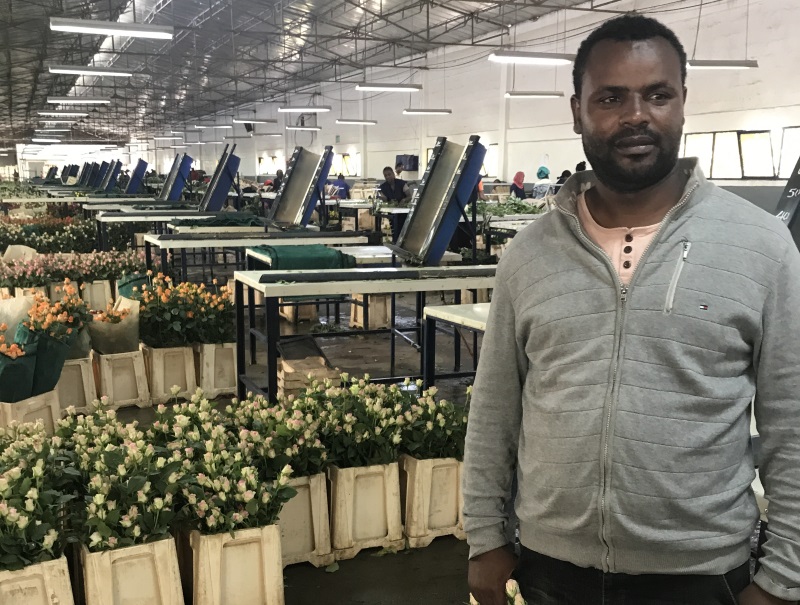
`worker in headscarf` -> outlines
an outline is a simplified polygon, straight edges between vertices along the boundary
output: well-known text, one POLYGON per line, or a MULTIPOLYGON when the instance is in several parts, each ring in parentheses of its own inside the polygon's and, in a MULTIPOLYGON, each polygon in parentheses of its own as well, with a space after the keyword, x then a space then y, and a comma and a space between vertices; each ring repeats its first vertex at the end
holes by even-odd
POLYGON ((533 187, 532 198, 539 199, 546 197, 550 190, 552 183, 549 169, 545 166, 540 166, 537 171, 537 180, 533 187))
POLYGON ((520 171, 514 175, 513 182, 510 188, 510 194, 515 197, 519 199, 523 199, 526 197, 524 189, 524 180, 525 176, 524 172, 520 171))

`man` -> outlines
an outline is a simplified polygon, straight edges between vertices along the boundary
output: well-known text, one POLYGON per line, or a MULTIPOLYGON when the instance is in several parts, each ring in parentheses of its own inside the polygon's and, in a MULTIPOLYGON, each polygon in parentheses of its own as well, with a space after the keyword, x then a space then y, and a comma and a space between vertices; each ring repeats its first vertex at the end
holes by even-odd
POLYGON ((800 596, 800 392, 800 256, 786 228, 772 216, 705 180, 694 159, 677 161, 684 118, 686 54, 673 32, 655 20, 633 15, 608 21, 583 43, 575 60, 572 105, 575 132, 581 135, 586 156, 595 171, 574 175, 556 196, 557 207, 515 237, 500 264, 473 394, 465 456, 464 513, 470 548, 469 585, 480 605, 502 605, 504 583, 513 572, 529 605, 733 605, 772 605, 795 602, 800 596), (769 529, 760 568, 752 584, 749 569, 750 538, 759 514, 751 487, 755 468, 748 430, 752 395, 762 445, 760 471, 769 504, 769 529), (504 506, 516 468, 521 559, 517 562, 506 546, 504 506))
POLYGON ((404 165, 402 162, 398 162, 395 167, 395 173, 397 178, 399 179, 402 174, 404 170, 404 165))
POLYGON ((350 185, 348 185, 342 173, 339 173, 337 177, 332 184, 338 187, 338 199, 350 199, 350 185))
MULTIPOLYGON (((379 186, 379 196, 383 202, 405 206, 411 201, 411 194, 410 189, 405 181, 395 177, 395 173, 392 168, 387 166, 383 171, 385 182, 379 186)), ((396 243, 402 230, 407 218, 407 214, 390 214, 389 219, 391 223, 392 235, 392 242, 396 243)))

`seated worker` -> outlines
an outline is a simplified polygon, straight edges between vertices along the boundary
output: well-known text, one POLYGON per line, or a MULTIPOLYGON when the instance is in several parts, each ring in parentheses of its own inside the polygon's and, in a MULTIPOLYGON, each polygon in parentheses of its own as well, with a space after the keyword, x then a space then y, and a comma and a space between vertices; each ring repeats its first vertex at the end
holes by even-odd
POLYGON ((510 188, 510 194, 518 199, 525 199, 526 195, 524 189, 524 180, 525 176, 524 172, 520 171, 514 175, 513 182, 510 188))
POLYGON ((350 187, 345 180, 343 174, 339 173, 337 177, 332 184, 339 188, 338 195, 339 199, 350 199, 350 187))
MULTIPOLYGON (((379 193, 380 198, 385 202, 405 206, 411 201, 411 193, 407 183, 404 181, 395 177, 395 173, 392 168, 387 166, 383 171, 385 182, 380 186, 379 193)), ((392 228, 392 242, 396 243, 407 217, 407 214, 391 214, 389 216, 392 228)))
POLYGON ((397 163, 395 167, 395 173, 397 178, 399 178, 404 170, 404 166, 403 163, 397 163))

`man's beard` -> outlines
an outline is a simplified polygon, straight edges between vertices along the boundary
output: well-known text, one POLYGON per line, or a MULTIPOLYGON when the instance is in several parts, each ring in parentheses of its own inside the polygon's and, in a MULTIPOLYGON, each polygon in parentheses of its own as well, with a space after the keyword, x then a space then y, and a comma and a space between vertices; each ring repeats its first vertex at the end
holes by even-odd
POLYGON ((609 188, 620 193, 632 193, 643 190, 656 184, 669 175, 674 169, 678 159, 681 132, 677 132, 675 136, 662 136, 647 128, 641 129, 625 129, 607 141, 584 133, 582 139, 585 155, 600 182, 609 188), (656 153, 654 160, 648 159, 628 167, 624 166, 615 158, 613 150, 619 141, 634 136, 646 136, 653 140, 656 153))

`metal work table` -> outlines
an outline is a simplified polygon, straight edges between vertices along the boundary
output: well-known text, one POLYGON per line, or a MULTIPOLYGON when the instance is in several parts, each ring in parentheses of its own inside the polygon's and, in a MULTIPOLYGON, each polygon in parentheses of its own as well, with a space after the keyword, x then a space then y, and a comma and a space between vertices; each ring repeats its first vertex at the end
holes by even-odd
POLYGON ((423 378, 424 388, 434 386, 436 377, 435 357, 436 353, 436 336, 437 324, 445 324, 453 327, 455 365, 453 374, 448 374, 449 377, 474 375, 477 368, 478 355, 477 334, 485 332, 490 307, 490 303, 480 303, 476 304, 462 304, 425 307, 423 314, 424 322, 423 378), (460 372, 460 366, 461 338, 457 328, 465 328, 473 332, 473 370, 469 372, 460 372))
MULTIPOLYGON (((296 235, 282 232, 268 234, 263 232, 256 233, 220 233, 216 235, 208 233, 150 234, 144 236, 146 261, 148 270, 153 268, 153 248, 159 248, 162 268, 168 267, 168 252, 181 252, 181 281, 187 281, 187 253, 210 250, 212 260, 214 257, 213 249, 233 249, 235 254, 235 267, 245 267, 245 248, 262 245, 295 245, 320 244, 331 246, 367 244, 370 240, 369 235, 356 233, 349 234, 305 233, 301 232, 296 235)), ((212 277, 214 262, 209 265, 212 277)))
MULTIPOLYGON (((493 288, 495 279, 495 266, 459 266, 453 267, 419 268, 382 268, 329 270, 322 273, 318 271, 238 271, 234 273, 235 287, 237 333, 238 393, 241 398, 249 391, 264 392, 275 402, 277 395, 278 343, 280 335, 279 298, 303 296, 324 296, 347 295, 356 292, 367 294, 393 294, 407 292, 417 292, 417 312, 419 318, 424 307, 425 292, 459 290, 463 288, 493 288), (250 361, 255 362, 256 340, 266 343, 267 353, 266 389, 246 376, 246 349, 249 339, 250 361), (255 328, 255 292, 263 294, 266 317, 266 329, 263 333, 255 328), (249 323, 245 322, 245 287, 248 293, 247 302, 249 323)), ((391 315, 391 353, 394 349, 396 333, 394 321, 395 305, 392 296, 391 315)), ((393 354, 389 373, 394 374, 393 354)), ((397 379, 392 376, 381 381, 397 379)))

